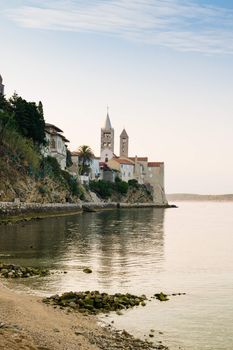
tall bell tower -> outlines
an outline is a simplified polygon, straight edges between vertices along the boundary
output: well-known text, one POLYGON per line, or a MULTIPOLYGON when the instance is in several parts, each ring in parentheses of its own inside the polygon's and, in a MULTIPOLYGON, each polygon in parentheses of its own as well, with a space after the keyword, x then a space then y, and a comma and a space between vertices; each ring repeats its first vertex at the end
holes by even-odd
POLYGON ((112 128, 109 116, 109 112, 107 109, 107 114, 104 127, 102 128, 101 129, 101 152, 106 149, 111 150, 113 154, 114 152, 114 129, 112 128))
POLYGON ((129 142, 129 138, 127 133, 125 129, 124 128, 120 136, 120 157, 126 157, 128 158, 129 142))

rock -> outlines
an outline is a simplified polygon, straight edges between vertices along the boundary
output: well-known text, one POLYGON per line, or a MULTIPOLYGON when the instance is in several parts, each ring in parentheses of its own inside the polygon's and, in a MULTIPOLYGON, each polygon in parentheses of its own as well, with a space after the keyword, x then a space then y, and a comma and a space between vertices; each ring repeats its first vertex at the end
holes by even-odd
POLYGON ((85 268, 84 267, 83 272, 88 274, 92 273, 92 270, 89 268, 85 268))
POLYGON ((154 295, 156 298, 157 299, 161 301, 168 301, 169 299, 166 294, 165 294, 162 292, 158 293, 160 294, 154 294, 154 295))
POLYGON ((130 293, 124 294, 117 293, 112 295, 105 293, 101 293, 98 291, 87 291, 85 292, 73 292, 65 293, 60 296, 56 295, 49 298, 43 299, 43 302, 52 304, 53 305, 58 305, 64 307, 71 307, 76 310, 82 313, 86 311, 93 314, 100 313, 100 312, 104 313, 112 311, 116 311, 118 314, 122 314, 121 311, 122 310, 134 307, 138 305, 145 305, 144 301, 147 296, 137 296, 129 294, 130 293))
POLYGON ((49 273, 49 271, 45 269, 36 268, 26 267, 22 267, 18 265, 10 264, 0 264, 0 276, 7 278, 25 278, 33 276, 47 276, 49 273))

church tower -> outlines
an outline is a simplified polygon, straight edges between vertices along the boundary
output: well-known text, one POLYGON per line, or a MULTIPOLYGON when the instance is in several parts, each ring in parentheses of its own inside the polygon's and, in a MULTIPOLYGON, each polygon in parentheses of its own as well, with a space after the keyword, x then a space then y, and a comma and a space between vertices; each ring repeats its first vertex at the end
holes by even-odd
POLYGON ((0 94, 3 95, 4 95, 4 86, 2 82, 3 82, 3 80, 0 74, 0 94))
POLYGON ((114 129, 112 128, 109 116, 109 115, 108 111, 107 114, 105 124, 103 128, 101 128, 101 154, 103 150, 110 150, 113 154, 114 152, 114 129))
POLYGON ((120 157, 127 157, 128 159, 129 140, 129 138, 127 133, 125 129, 124 128, 120 136, 120 157))

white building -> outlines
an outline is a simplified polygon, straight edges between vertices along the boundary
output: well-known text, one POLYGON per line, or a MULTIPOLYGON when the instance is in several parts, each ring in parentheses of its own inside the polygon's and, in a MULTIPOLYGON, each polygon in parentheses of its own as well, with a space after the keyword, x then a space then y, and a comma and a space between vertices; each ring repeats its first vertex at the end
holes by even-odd
POLYGON ((92 180, 96 180, 100 178, 100 158, 98 157, 94 157, 91 162, 90 165, 90 179, 92 180))
POLYGON ((66 143, 70 142, 62 134, 60 134, 64 132, 53 124, 46 123, 45 130, 47 145, 43 148, 42 152, 44 156, 50 156, 56 158, 62 170, 66 169, 67 150, 67 146, 66 143))
POLYGON ((134 173, 135 171, 135 163, 131 160, 130 159, 114 157, 110 160, 107 163, 110 168, 119 172, 119 175, 122 180, 127 182, 130 180, 135 179, 134 173))

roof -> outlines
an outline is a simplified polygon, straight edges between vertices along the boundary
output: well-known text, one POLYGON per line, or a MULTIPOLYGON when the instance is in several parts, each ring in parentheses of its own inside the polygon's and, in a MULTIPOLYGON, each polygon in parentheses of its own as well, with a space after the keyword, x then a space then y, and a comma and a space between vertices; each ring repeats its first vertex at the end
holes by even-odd
POLYGON ((63 134, 63 131, 61 129, 54 125, 49 123, 46 123, 45 125, 45 129, 48 128, 52 128, 58 132, 62 132, 63 134))
POLYGON ((75 151, 71 152, 71 155, 74 156, 78 156, 79 154, 79 152, 78 151, 75 151))
POLYGON ((148 162, 148 167, 161 167, 159 166, 164 165, 164 162, 148 162))
POLYGON ((133 167, 134 164, 131 160, 127 159, 113 158, 113 161, 114 159, 117 163, 121 164, 132 165, 133 167))
POLYGON ((108 112, 106 117, 104 129, 107 130, 111 130, 112 128, 109 116, 108 112))
POLYGON ((63 135, 62 135, 54 130, 53 131, 47 130, 45 128, 45 132, 50 135, 57 136, 61 137, 64 142, 71 142, 63 135))
POLYGON ((128 135, 125 129, 125 127, 120 135, 120 137, 124 137, 128 138, 128 135))
POLYGON ((62 135, 58 134, 60 137, 61 135, 61 139, 62 138, 64 142, 71 142, 69 140, 62 135))
POLYGON ((134 161, 137 159, 139 161, 146 161, 147 162, 148 161, 148 157, 130 157, 128 158, 134 161))

